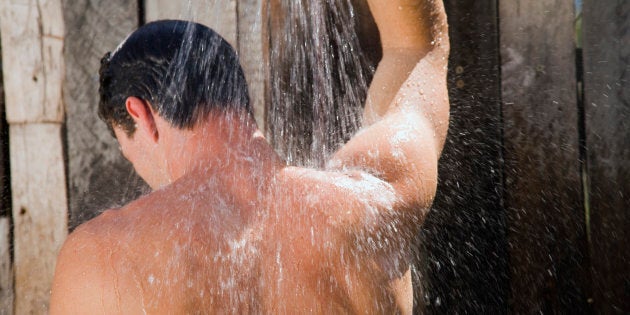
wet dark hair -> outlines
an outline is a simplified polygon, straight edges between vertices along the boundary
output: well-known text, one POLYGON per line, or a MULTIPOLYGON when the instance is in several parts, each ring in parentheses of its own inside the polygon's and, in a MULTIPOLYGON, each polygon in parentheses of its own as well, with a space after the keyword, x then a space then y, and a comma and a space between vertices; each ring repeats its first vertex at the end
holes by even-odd
POLYGON ((243 110, 252 115, 246 80, 236 53, 229 43, 211 29, 200 24, 192 22, 172 20, 163 20, 146 24, 134 32, 112 53, 107 53, 101 61, 100 76, 100 99, 98 111, 99 116, 111 130, 113 126, 119 126, 129 135, 134 134, 135 128, 132 118, 127 112, 125 104, 127 97, 134 96, 149 102, 154 110, 163 118, 177 128, 191 128, 213 110, 243 110))

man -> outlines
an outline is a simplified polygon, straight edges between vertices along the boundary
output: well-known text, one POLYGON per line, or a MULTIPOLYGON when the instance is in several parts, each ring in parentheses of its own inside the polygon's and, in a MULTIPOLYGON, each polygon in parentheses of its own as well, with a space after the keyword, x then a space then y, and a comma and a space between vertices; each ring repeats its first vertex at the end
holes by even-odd
POLYGON ((136 31, 112 54, 105 57, 101 70, 101 102, 98 113, 112 128, 125 156, 155 191, 121 208, 110 210, 78 228, 65 243, 58 259, 51 300, 51 314, 135 313, 270 313, 274 314, 331 313, 411 313, 413 301, 409 269, 411 244, 435 194, 438 160, 447 130, 449 105, 446 87, 446 68, 449 47, 445 14, 441 0, 369 0, 369 6, 381 33, 383 56, 370 88, 364 116, 364 128, 334 155, 323 171, 286 166, 261 135, 251 115, 245 81, 234 51, 218 35, 200 25, 178 21, 163 21, 149 24, 136 31))

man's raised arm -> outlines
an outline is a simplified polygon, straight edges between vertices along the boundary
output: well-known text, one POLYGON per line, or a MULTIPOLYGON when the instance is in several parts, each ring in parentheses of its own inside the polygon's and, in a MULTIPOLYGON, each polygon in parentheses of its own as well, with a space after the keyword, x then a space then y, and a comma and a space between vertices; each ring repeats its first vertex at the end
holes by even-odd
POLYGON ((367 0, 379 30, 383 49, 383 55, 371 84, 364 113, 364 128, 335 154, 329 165, 333 168, 363 168, 391 184, 408 210, 429 206, 433 198, 437 181, 437 162, 443 146, 448 128, 449 104, 446 83, 447 65, 449 49, 447 21, 442 0, 367 0))

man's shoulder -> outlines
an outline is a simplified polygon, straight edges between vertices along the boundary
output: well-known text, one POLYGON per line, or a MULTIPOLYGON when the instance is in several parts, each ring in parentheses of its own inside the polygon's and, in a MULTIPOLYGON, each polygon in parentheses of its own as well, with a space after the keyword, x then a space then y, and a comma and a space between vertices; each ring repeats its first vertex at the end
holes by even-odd
POLYGON ((321 195, 329 198, 337 195, 342 196, 348 201, 352 200, 364 203, 372 203, 377 202, 393 204, 397 198, 396 193, 391 184, 365 170, 359 169, 337 169, 333 167, 324 169, 314 169, 293 167, 286 169, 284 179, 285 186, 291 189, 301 189, 308 195, 321 195))
POLYGON ((124 215, 125 208, 106 210, 96 217, 79 225, 74 231, 69 234, 62 247, 58 259, 58 263, 89 265, 99 264, 102 253, 109 252, 120 240, 124 232, 128 231, 129 221, 128 216, 124 215))
POLYGON ((109 209, 104 211, 94 218, 79 225, 68 237, 67 242, 78 242, 103 239, 104 234, 114 232, 120 225, 122 218, 121 213, 121 209, 109 209))
POLYGON ((117 262, 121 257, 121 253, 118 249, 125 229, 124 216, 120 215, 120 210, 108 210, 95 218, 82 224, 71 233, 64 243, 58 256, 53 283, 51 299, 51 314, 82 313, 87 313, 105 305, 112 306, 119 302, 117 298, 116 287, 124 284, 117 282, 118 273, 117 262))
POLYGON ((352 170, 344 169, 340 170, 326 169, 321 170, 301 168, 289 168, 286 173, 281 191, 285 192, 278 197, 283 199, 283 205, 290 205, 294 211, 287 212, 288 220, 295 220, 296 224, 292 228, 302 227, 306 229, 313 228, 330 231, 329 235, 344 238, 361 229, 368 221, 376 224, 380 216, 388 214, 400 207, 399 196, 390 184, 374 175, 360 169, 352 170))
POLYGON ((70 310, 76 310, 82 306, 92 305, 94 296, 98 296, 97 288, 101 288, 106 275, 104 273, 107 269, 103 267, 105 263, 104 254, 105 250, 101 234, 103 230, 98 228, 99 219, 94 219, 77 227, 68 237, 64 243, 58 256, 52 288, 51 303, 51 314, 59 314, 66 313, 70 310), (80 305, 72 305, 80 301, 80 305))
POLYGON ((129 225, 139 225, 138 218, 148 218, 147 212, 151 212, 155 207, 155 203, 159 204, 159 192, 151 192, 120 207, 107 209, 102 212, 97 216, 81 224, 70 234, 69 238, 75 238, 79 240, 86 239, 97 239, 102 241, 114 237, 119 233, 129 232, 129 225))
POLYGON ((86 264, 98 257, 108 246, 108 241, 119 227, 114 223, 118 217, 117 210, 107 210, 95 218, 80 225, 69 235, 64 243, 59 255, 59 263, 86 264))

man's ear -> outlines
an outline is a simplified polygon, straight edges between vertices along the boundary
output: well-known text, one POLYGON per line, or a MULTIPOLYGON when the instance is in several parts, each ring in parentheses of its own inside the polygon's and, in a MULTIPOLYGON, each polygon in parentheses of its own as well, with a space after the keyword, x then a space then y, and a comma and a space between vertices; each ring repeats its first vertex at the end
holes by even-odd
POLYGON ((134 121, 136 125, 136 132, 143 132, 150 139, 155 142, 159 139, 159 135, 155 120, 154 113, 149 103, 139 98, 131 96, 126 99, 126 109, 134 121))

